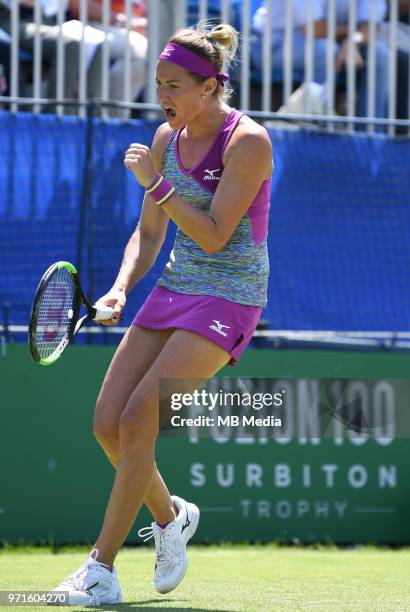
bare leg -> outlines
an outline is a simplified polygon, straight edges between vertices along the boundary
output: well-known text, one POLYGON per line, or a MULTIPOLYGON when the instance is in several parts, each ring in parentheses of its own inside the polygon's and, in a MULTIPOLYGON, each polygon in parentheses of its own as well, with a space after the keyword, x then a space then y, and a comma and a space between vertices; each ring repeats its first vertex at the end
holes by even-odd
POLYGON ((228 353, 208 340, 191 332, 176 329, 147 373, 131 395, 120 418, 119 435, 119 461, 115 480, 106 513, 102 530, 95 545, 99 552, 99 561, 111 565, 128 534, 151 485, 155 468, 154 454, 156 437, 158 433, 158 391, 160 379, 207 379, 211 377, 227 363, 230 357, 228 353))
POLYGON ((176 511, 168 489, 160 473, 155 465, 150 487, 144 501, 145 504, 157 523, 161 525, 164 525, 176 518, 176 511))
MULTIPOLYGON (((127 332, 117 350, 104 380, 97 402, 94 424, 95 435, 103 448, 109 460, 116 470, 118 464, 119 440, 119 420, 130 396, 147 371, 151 366, 171 335, 173 330, 151 330, 135 327, 131 327, 127 332)), ((175 518, 175 513, 170 494, 160 474, 155 465, 151 485, 146 495, 145 503, 158 524, 165 524, 175 518)))
MULTIPOLYGON (((144 502, 156 522, 160 525, 165 525, 176 518, 176 513, 174 505, 172 501, 170 493, 156 465, 155 464, 151 484, 145 498, 144 502)), ((118 463, 118 457, 114 458, 107 455, 108 459, 115 469, 117 469, 118 463)))

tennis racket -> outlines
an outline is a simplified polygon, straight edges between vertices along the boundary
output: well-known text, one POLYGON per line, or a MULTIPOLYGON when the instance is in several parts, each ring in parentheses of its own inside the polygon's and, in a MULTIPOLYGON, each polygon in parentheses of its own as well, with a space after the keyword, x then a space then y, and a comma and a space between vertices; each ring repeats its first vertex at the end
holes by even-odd
POLYGON ((50 266, 41 279, 35 295, 31 311, 29 326, 29 345, 31 354, 35 361, 43 365, 49 365, 53 363, 60 357, 74 335, 89 321, 94 319, 107 320, 112 317, 113 309, 108 306, 98 304, 93 307, 85 296, 76 269, 70 262, 60 261, 50 266), (85 307, 88 313, 80 318, 80 309, 82 303, 85 307))

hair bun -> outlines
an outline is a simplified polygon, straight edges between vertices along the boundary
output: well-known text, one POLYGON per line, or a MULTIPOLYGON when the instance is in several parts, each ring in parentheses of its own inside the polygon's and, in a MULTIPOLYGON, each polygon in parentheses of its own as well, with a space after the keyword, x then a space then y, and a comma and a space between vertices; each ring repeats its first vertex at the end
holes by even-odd
MULTIPOLYGON (((170 38, 169 42, 178 44, 188 49, 213 65, 218 72, 227 72, 231 63, 235 56, 238 45, 238 33, 233 27, 227 24, 220 24, 212 28, 210 22, 202 22, 194 26, 179 30, 170 38)), ((228 101, 233 92, 231 88, 221 80, 219 80, 219 86, 215 89, 216 95, 221 95, 224 101, 228 101)), ((206 78, 191 73, 194 78, 201 82, 206 78)))
POLYGON ((212 43, 216 43, 224 52, 225 57, 229 61, 234 58, 238 45, 238 33, 230 24, 217 24, 211 31, 207 32, 206 36, 212 43))

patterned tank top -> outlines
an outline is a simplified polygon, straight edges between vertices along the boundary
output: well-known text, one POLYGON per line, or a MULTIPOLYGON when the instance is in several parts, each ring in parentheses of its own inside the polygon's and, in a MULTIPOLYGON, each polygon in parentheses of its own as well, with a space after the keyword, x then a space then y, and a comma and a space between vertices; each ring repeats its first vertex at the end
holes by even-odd
MULTIPOLYGON (((173 249, 163 273, 158 281, 158 285, 182 294, 207 295, 224 298, 237 303, 254 306, 265 306, 267 301, 267 288, 269 269, 267 246, 268 214, 272 179, 264 181, 256 197, 236 228, 231 238, 220 251, 213 254, 207 254, 189 237, 178 228, 173 249)), ((179 157, 178 144, 181 130, 172 132, 162 161, 162 173, 172 183, 180 197, 202 212, 208 212, 223 170, 222 160, 224 151, 242 115, 238 110, 232 109, 222 126, 211 148, 202 160, 189 170, 184 168, 179 157)))

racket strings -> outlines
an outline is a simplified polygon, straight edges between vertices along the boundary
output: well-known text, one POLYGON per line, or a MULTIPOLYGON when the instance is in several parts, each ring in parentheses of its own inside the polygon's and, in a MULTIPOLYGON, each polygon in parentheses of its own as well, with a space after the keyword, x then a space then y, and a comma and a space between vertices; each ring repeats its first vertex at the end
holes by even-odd
POLYGON ((68 332, 72 323, 75 288, 75 284, 71 274, 64 268, 54 271, 46 283, 38 301, 37 309, 37 324, 35 327, 35 336, 34 338, 37 350, 41 358, 47 358, 60 348, 62 349, 68 340, 68 332))

